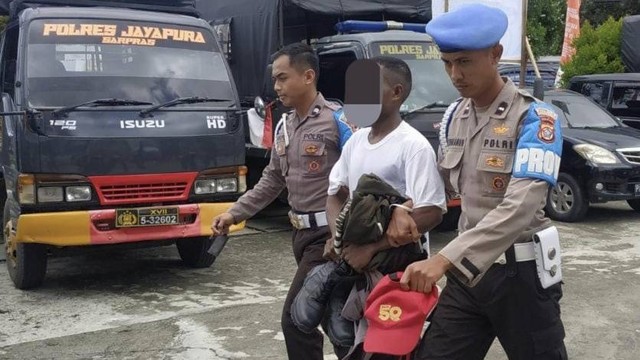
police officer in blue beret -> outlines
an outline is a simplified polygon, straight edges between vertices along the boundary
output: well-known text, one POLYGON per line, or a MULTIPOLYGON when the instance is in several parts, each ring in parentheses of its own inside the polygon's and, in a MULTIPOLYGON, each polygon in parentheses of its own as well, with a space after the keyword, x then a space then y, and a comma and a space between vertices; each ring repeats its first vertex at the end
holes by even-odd
POLYGON ((441 125, 441 147, 439 165, 447 187, 461 196, 462 212, 459 224, 459 235, 433 257, 409 265, 400 281, 406 289, 428 292, 443 275, 447 275, 447 284, 441 295, 430 326, 417 351, 417 359, 483 359, 497 336, 509 359, 567 359, 564 343, 565 332, 560 316, 561 281, 559 236, 543 210, 548 189, 556 184, 562 148, 562 136, 557 115, 549 106, 518 89, 510 80, 501 77, 496 69, 504 48, 499 43, 507 28, 507 15, 499 9, 475 4, 462 7, 433 19, 426 27, 426 31, 438 45, 445 68, 462 98, 449 107, 441 125))

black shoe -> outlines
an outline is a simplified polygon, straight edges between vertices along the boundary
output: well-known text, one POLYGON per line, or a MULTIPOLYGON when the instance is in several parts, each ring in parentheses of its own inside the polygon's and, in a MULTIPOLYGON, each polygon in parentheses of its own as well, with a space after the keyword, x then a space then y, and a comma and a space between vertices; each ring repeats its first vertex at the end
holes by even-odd
POLYGON ((310 271, 305 279, 302 287, 293 301, 290 309, 292 321, 299 330, 306 333, 310 333, 316 329, 322 321, 328 301, 335 283, 335 275, 331 277, 338 265, 331 261, 317 266, 310 271))
POLYGON ((326 325, 327 335, 334 346, 345 347, 350 347, 354 345, 355 337, 355 323, 342 317, 341 313, 355 282, 354 278, 345 277, 335 286, 330 298, 327 310, 327 321, 326 325))

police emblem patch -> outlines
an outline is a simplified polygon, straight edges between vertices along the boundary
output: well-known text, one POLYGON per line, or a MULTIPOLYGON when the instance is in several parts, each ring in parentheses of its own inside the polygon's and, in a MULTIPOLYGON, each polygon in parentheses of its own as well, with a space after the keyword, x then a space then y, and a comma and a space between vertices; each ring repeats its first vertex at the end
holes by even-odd
POLYGON ((500 176, 496 176, 493 180, 492 183, 493 189, 496 191, 500 191, 504 190, 506 186, 506 182, 504 178, 500 176))
POLYGON ((501 126, 495 127, 493 129, 494 134, 499 135, 505 135, 509 130, 509 128, 503 125, 499 125, 501 126))
POLYGON ((310 161, 308 165, 308 170, 311 172, 315 172, 319 171, 320 167, 320 163, 319 162, 314 160, 315 161, 310 161))
POLYGON ((504 168, 505 162, 504 164, 504 159, 501 158, 496 156, 492 156, 488 158, 487 158, 485 162, 489 167, 498 168, 504 168))
POLYGON ((305 147, 305 153, 310 155, 315 154, 318 152, 318 146, 312 144, 305 147))
POLYGON ((538 116, 540 120, 540 128, 538 132, 538 138, 542 141, 546 143, 552 143, 555 139, 555 123, 557 116, 554 112, 546 108, 538 107, 535 111, 538 116))

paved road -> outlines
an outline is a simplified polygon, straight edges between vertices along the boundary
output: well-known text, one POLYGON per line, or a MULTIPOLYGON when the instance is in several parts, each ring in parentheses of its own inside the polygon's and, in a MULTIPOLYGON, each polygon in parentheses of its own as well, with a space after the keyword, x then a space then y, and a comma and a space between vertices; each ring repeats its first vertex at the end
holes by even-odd
MULTIPOLYGON (((174 247, 118 252, 97 253, 51 259, 45 286, 35 291, 18 291, 13 288, 3 264, 0 269, 0 359, 284 359, 284 344, 279 322, 281 307, 295 265, 290 251, 290 234, 282 209, 276 209, 249 223, 250 228, 232 239, 212 269, 194 270, 183 267, 174 247)), ((640 352, 640 224, 638 215, 623 203, 592 208, 586 221, 579 224, 557 224, 562 234, 564 251, 565 296, 562 301, 563 315, 567 332, 566 341, 571 359, 592 360, 598 359, 635 360, 640 352)), ((453 237, 453 233, 435 233, 431 244, 436 251, 453 237)), ((487 359, 506 358, 498 346, 494 346, 487 359)), ((326 359, 335 359, 326 345, 326 359)))

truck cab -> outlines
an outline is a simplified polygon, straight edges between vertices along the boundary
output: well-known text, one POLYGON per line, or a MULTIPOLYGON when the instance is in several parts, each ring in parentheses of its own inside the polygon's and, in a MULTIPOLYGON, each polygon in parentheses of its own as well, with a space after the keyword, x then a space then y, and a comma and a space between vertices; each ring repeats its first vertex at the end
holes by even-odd
POLYGON ((39 286, 45 277, 48 252, 55 249, 104 245, 176 243, 181 257, 187 265, 198 267, 210 266, 216 258, 207 252, 212 243, 210 227, 213 217, 227 209, 246 189, 243 122, 237 92, 227 64, 210 25, 203 20, 166 6, 159 10, 150 4, 132 9, 126 4, 95 6, 96 1, 72 1, 70 6, 59 6, 60 1, 43 1, 37 6, 14 1, 10 21, 3 34, 0 59, 2 104, 0 159, 4 189, 3 212, 5 252, 9 273, 16 287, 24 289, 39 286))

